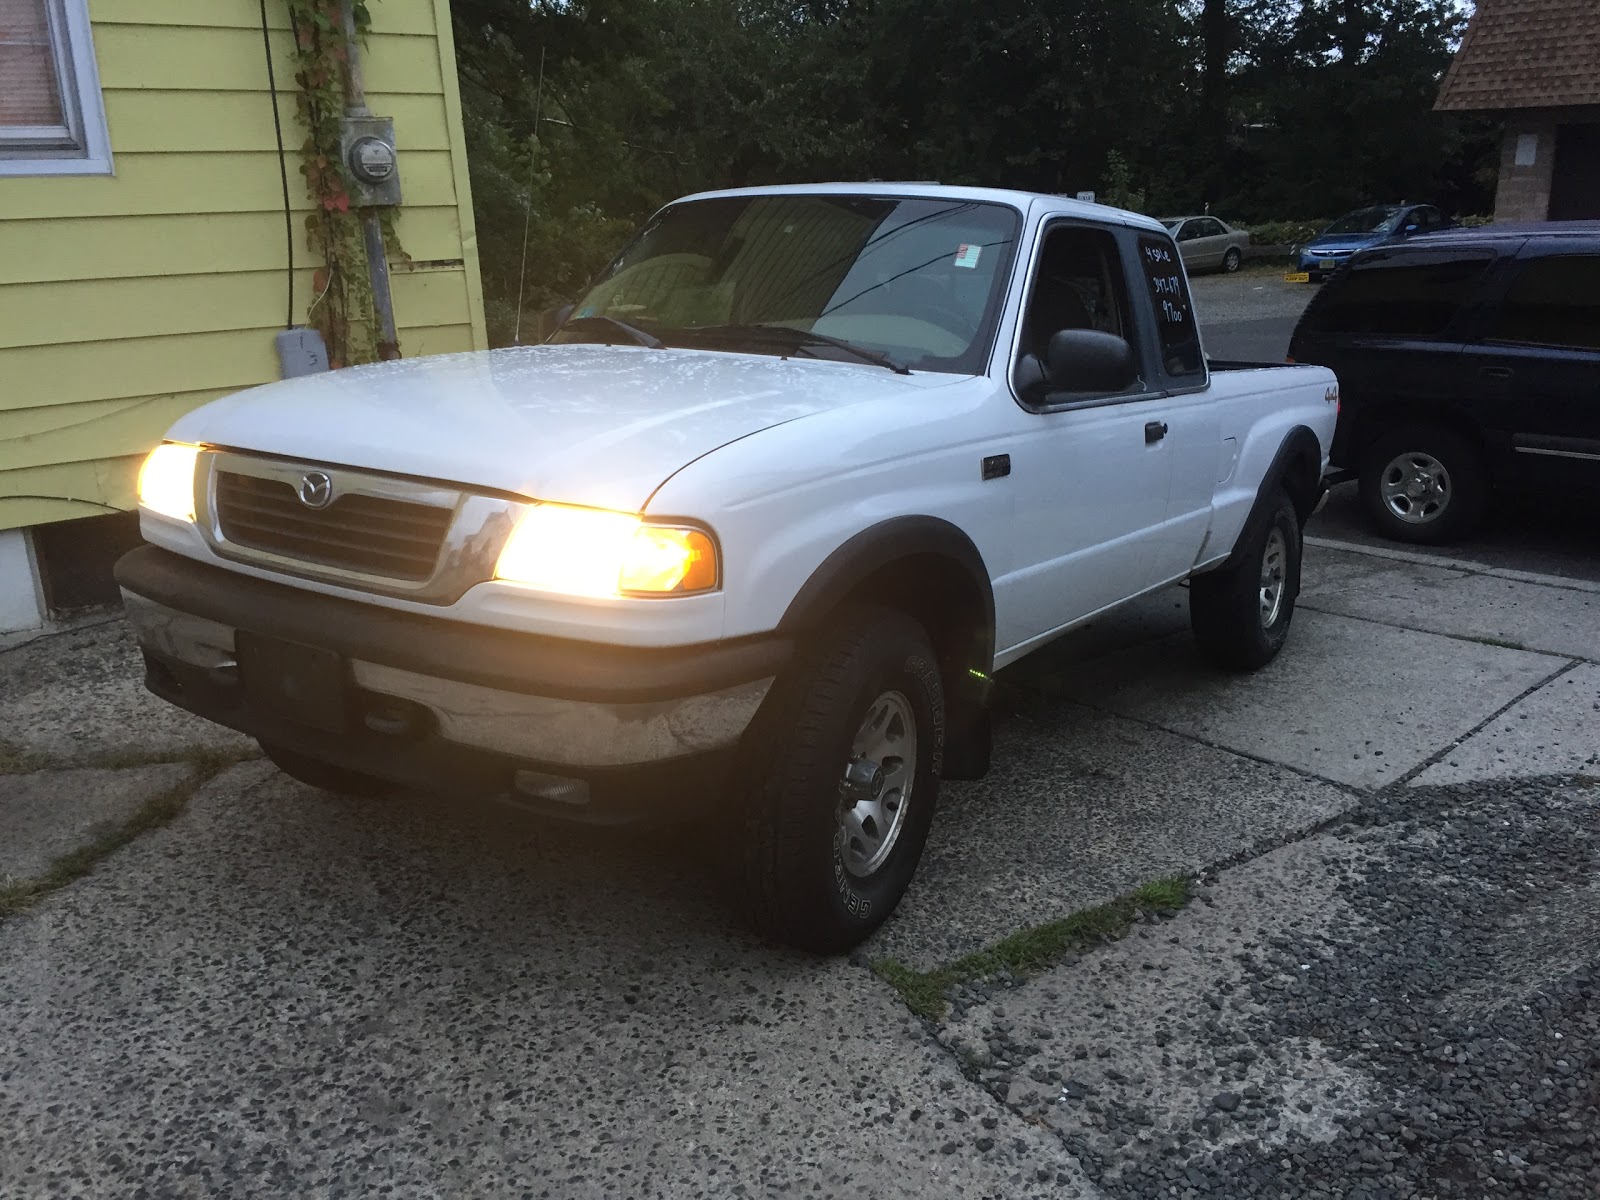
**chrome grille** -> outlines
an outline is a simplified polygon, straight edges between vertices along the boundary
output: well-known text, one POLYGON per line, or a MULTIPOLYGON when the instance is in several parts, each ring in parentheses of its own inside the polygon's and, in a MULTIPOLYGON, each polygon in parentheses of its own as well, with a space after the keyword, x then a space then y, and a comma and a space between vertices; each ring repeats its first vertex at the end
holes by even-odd
POLYGON ((454 516, 453 509, 377 496, 354 493, 338 495, 326 508, 314 509, 302 504, 292 483, 282 479, 243 474, 219 469, 215 476, 215 515, 220 533, 231 544, 311 564, 397 580, 422 582, 432 577, 454 516))

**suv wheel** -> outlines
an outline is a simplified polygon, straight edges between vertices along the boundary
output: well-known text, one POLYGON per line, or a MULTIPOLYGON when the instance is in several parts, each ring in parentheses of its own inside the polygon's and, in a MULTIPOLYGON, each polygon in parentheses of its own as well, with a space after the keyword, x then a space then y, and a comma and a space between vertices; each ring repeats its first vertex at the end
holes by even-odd
POLYGON ((905 891, 920 859, 936 805, 945 732, 942 684, 933 651, 921 626, 898 611, 866 606, 847 609, 806 647, 775 687, 746 738, 734 782, 735 823, 731 850, 742 898, 759 930, 776 940, 819 953, 839 953, 857 944, 889 916, 905 891))
POLYGON ((1303 542, 1299 516, 1289 496, 1280 489, 1272 496, 1269 520, 1258 529, 1245 529, 1248 540, 1238 561, 1228 567, 1192 578, 1190 585, 1191 627, 1203 656, 1227 670, 1246 671, 1263 667, 1277 655, 1287 640, 1299 590, 1303 542))
POLYGON ((1443 544, 1466 536, 1479 522, 1486 506, 1488 485, 1480 453, 1468 439, 1448 429, 1414 425, 1382 435, 1366 450, 1360 469, 1360 494, 1376 530, 1393 539, 1418 544, 1443 544))

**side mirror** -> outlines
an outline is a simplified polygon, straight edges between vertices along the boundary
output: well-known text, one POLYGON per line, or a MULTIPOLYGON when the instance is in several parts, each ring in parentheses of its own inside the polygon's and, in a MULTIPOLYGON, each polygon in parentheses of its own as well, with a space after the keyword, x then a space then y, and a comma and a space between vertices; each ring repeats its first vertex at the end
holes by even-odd
POLYGON ((1047 353, 1048 375, 1052 388, 1063 391, 1112 394, 1122 392, 1134 384, 1139 376, 1131 345, 1123 338, 1100 331, 1081 329, 1060 330, 1050 338, 1047 353))
POLYGON ((1408 223, 1404 228, 1404 233, 1408 234, 1417 232, 1419 228, 1419 225, 1415 223, 1408 223))

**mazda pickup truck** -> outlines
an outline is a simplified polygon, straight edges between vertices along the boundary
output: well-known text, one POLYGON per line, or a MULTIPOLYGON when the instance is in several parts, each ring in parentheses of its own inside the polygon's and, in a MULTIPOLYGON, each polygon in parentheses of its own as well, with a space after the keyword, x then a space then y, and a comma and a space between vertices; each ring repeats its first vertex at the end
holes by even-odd
POLYGON ((824 953, 855 945, 895 909, 921 857, 942 780, 980 777, 990 758, 988 706, 993 673, 1119 604, 1186 580, 1197 645, 1221 669, 1259 669, 1284 647, 1299 591, 1303 525, 1319 501, 1339 403, 1335 376, 1325 368, 1208 363, 1177 246, 1154 219, 1052 196, 928 185, 793 186, 696 195, 660 210, 539 345, 333 371, 267 385, 212 403, 180 419, 140 472, 143 545, 117 565, 154 694, 253 737, 284 772, 312 786, 353 793, 408 787, 453 797, 492 796, 591 823, 698 819, 718 842, 751 920, 771 937, 824 953))

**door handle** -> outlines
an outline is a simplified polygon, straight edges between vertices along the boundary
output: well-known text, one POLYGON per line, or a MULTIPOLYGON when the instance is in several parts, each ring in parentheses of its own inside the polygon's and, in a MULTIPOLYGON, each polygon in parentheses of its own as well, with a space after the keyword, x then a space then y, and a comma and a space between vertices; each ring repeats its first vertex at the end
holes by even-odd
POLYGON ((1145 424, 1144 429, 1145 441, 1147 445, 1156 443, 1162 440, 1168 432, 1169 427, 1165 422, 1153 421, 1145 424))
POLYGON ((1491 366, 1481 368, 1480 374, 1487 378, 1499 380, 1507 380, 1513 377, 1514 372, 1512 368, 1491 366))

